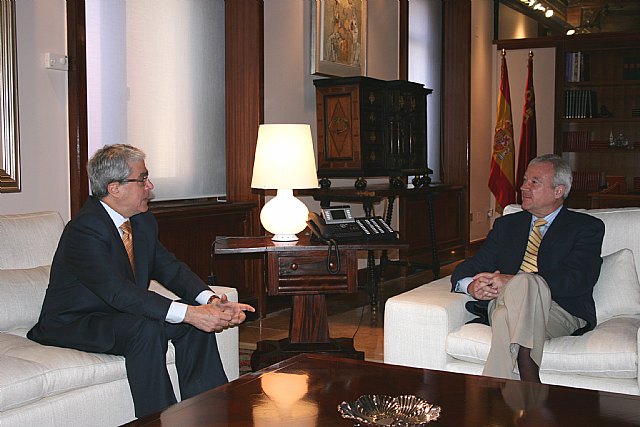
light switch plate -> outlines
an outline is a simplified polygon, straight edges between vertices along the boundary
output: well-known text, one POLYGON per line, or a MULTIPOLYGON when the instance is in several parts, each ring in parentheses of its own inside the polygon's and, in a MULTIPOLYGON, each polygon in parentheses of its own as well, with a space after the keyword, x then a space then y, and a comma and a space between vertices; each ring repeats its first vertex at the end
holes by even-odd
POLYGON ((47 52, 45 55, 45 68, 64 71, 68 71, 68 57, 65 55, 58 54, 47 52))

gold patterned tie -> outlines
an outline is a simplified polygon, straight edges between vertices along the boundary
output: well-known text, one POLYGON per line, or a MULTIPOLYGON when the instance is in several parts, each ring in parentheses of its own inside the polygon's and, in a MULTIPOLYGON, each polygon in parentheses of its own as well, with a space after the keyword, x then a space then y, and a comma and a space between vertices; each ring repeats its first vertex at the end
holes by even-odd
POLYGON ((538 271, 537 258, 539 248, 542 238, 541 227, 547 224, 546 219, 537 219, 529 236, 528 242, 523 260, 521 265, 520 270, 524 272, 534 273, 538 271))
POLYGON ((127 219, 120 227, 123 233, 122 240, 126 250, 131 266, 133 272, 135 273, 135 267, 133 255, 133 243, 131 223, 127 219))

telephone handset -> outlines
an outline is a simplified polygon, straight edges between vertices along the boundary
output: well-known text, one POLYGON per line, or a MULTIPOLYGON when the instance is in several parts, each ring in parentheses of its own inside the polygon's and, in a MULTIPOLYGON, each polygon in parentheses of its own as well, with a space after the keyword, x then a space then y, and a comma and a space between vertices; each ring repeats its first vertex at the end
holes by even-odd
POLYGON ((323 241, 333 240, 338 243, 343 242, 369 240, 390 240, 397 239, 396 232, 380 217, 370 217, 354 218, 352 214, 349 206, 339 206, 322 209, 322 216, 312 212, 309 213, 309 217, 307 222, 311 231, 315 237, 323 241))

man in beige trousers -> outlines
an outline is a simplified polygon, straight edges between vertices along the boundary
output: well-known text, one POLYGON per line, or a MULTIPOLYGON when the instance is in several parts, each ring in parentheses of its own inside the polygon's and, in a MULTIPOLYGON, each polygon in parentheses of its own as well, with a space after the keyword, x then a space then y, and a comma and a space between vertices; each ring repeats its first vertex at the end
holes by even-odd
POLYGON ((572 175, 570 166, 557 155, 542 155, 531 161, 526 171, 522 188, 522 212, 498 218, 478 253, 457 266, 452 276, 452 291, 467 293, 476 299, 467 303, 467 309, 480 317, 476 320, 492 326, 492 342, 483 375, 504 378, 540 382, 539 372, 545 340, 559 336, 580 335, 594 328, 596 324, 595 304, 592 295, 593 288, 598 278, 602 261, 600 254, 604 232, 604 224, 593 216, 568 210, 563 204, 571 189, 572 175))

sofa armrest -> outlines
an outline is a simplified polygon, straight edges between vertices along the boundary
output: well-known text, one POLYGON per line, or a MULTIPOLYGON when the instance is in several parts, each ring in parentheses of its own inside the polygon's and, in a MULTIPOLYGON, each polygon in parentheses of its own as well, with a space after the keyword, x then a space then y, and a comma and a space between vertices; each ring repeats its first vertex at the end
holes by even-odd
MULTIPOLYGON (((239 377, 239 331, 238 327, 233 327, 216 334, 217 343, 224 369, 229 381, 231 381, 239 377)), ((220 286, 211 286, 211 288, 217 295, 226 294, 229 300, 237 303, 238 299, 237 289, 233 288, 220 286)), ((174 300, 179 298, 175 294, 164 287, 155 281, 151 281, 149 289, 174 300)))
POLYGON ((388 299, 385 305, 384 320, 384 363, 434 369, 444 369, 447 359, 445 347, 447 335, 452 331, 462 326, 474 317, 464 308, 465 302, 471 299, 468 295, 450 292, 450 275, 388 299))

